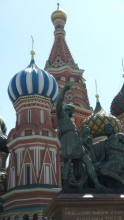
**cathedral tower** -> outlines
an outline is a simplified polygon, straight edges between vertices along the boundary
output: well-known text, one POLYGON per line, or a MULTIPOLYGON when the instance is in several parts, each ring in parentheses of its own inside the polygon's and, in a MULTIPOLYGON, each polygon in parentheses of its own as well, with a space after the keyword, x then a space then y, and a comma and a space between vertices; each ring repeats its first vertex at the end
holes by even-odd
POLYGON ((39 219, 41 219, 42 211, 54 196, 55 197, 60 190, 61 184, 60 159, 59 153, 60 149, 60 145, 55 131, 52 127, 51 118, 51 112, 52 106, 56 99, 58 94, 58 86, 54 77, 45 71, 40 69, 35 63, 34 57, 35 53, 32 49, 31 54, 31 62, 26 68, 15 75, 10 82, 8 89, 8 93, 16 112, 16 126, 10 132, 8 136, 8 147, 10 154, 8 173, 8 193, 2 197, 4 201, 4 213, 9 209, 10 215, 15 209, 18 216, 26 213, 29 217, 29 214, 36 214, 39 219))
MULTIPOLYGON (((58 3, 58 7, 56 11, 52 13, 51 18, 53 24, 55 28, 54 34, 55 38, 53 46, 48 59, 45 66, 45 69, 55 77, 59 86, 59 92, 63 88, 65 83, 73 80, 73 84, 72 88, 67 94, 64 101, 67 105, 67 103, 71 103, 75 106, 75 110, 74 119, 76 124, 79 129, 82 123, 87 116, 91 115, 92 111, 92 109, 90 106, 86 88, 85 79, 83 78, 83 74, 84 70, 80 69, 79 68, 77 64, 74 60, 69 49, 65 39, 65 32, 64 27, 66 23, 67 19, 67 17, 66 13, 61 10, 58 3)), ((56 128, 57 127, 55 111, 55 107, 52 110, 52 123, 54 128, 56 128)))

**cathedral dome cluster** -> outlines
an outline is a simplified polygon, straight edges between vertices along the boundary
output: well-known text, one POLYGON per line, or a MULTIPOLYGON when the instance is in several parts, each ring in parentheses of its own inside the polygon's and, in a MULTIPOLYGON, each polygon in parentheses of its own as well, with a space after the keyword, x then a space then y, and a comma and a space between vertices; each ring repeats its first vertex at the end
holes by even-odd
POLYGON ((41 69, 36 65, 34 60, 33 57, 34 54, 33 54, 31 50, 32 58, 32 59, 30 63, 26 68, 15 75, 11 80, 8 87, 8 91, 9 97, 13 104, 19 97, 24 96, 35 95, 35 94, 43 96, 49 98, 51 98, 52 102, 53 103, 54 103, 57 97, 58 93, 58 87, 57 83, 55 79, 52 75, 45 71, 41 69))
POLYGON ((97 99, 96 107, 92 115, 86 118, 83 123, 82 126, 82 130, 87 124, 90 128, 91 133, 95 139, 95 137, 98 137, 104 136, 104 128, 105 124, 110 123, 113 125, 115 132, 116 133, 120 132, 121 130, 121 125, 119 120, 115 117, 110 114, 106 113, 101 106, 100 102, 99 101, 99 97, 100 96, 96 95, 97 99))

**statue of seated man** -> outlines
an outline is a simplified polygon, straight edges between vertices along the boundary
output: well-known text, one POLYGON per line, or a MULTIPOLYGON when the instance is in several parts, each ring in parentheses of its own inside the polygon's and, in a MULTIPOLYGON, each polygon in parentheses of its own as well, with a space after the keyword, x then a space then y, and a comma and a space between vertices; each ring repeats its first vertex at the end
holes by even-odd
POLYGON ((102 175, 109 176, 117 180, 122 183, 123 186, 124 184, 124 178, 123 174, 124 166, 124 134, 120 133, 119 134, 115 134, 114 127, 109 123, 104 126, 104 131, 107 138, 104 143, 105 159, 105 165, 104 163, 100 171, 100 172, 102 175))
MULTIPOLYGON (((75 109, 73 105, 67 104, 63 109, 63 101, 67 90, 70 90, 72 83, 72 82, 66 84, 60 93, 57 101, 56 110, 57 121, 59 129, 59 137, 62 149, 62 155, 64 163, 63 170, 63 188, 65 189, 69 187, 69 177, 70 165, 76 160, 82 161, 81 165, 81 167, 83 162, 85 165, 87 174, 92 180, 94 182, 95 188, 104 188, 99 182, 95 171, 91 161, 86 152, 85 151, 84 147, 83 147, 80 139, 78 130, 75 124, 71 119, 73 115, 75 109)), ((83 173, 82 175, 80 185, 83 189, 83 182, 84 184, 83 177, 83 173)))
POLYGON ((94 167, 98 175, 108 176, 118 181, 123 185, 124 185, 124 134, 120 133, 119 134, 115 134, 114 127, 109 123, 107 123, 104 127, 104 132, 107 137, 108 138, 104 140, 99 142, 100 143, 93 144, 92 141, 90 133, 90 128, 88 129, 84 128, 82 132, 82 137, 81 135, 82 142, 85 146, 90 152, 94 167), (87 134, 85 131, 87 130, 87 134))

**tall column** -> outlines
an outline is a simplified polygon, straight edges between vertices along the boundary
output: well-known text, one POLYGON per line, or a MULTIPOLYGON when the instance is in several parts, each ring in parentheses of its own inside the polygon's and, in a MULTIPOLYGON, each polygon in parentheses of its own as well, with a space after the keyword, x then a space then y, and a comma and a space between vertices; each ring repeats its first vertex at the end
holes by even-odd
POLYGON ((43 214, 41 213, 37 213, 38 215, 38 220, 43 220, 43 214))
POLYGON ((29 220, 33 220, 33 214, 28 214, 29 220))
POLYGON ((15 215, 11 215, 10 218, 10 220, 15 220, 15 215))
POLYGON ((23 220, 23 214, 21 214, 18 216, 18 220, 23 220))

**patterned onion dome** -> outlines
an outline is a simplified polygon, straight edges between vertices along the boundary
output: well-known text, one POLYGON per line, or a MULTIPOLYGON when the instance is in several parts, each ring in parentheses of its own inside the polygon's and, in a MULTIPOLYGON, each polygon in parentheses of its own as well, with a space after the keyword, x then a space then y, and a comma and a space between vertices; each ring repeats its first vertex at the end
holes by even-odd
POLYGON ((8 152, 8 149, 6 145, 7 145, 7 138, 6 134, 7 128, 5 122, 1 116, 0 117, 0 151, 5 152, 9 153, 8 152))
POLYGON ((91 135, 92 134, 94 138, 97 137, 104 136, 104 125, 108 123, 111 123, 113 126, 116 134, 117 133, 121 131, 121 125, 119 120, 115 117, 110 114, 106 113, 101 106, 100 102, 99 101, 99 95, 96 95, 97 99, 96 107, 93 114, 91 116, 87 117, 87 118, 83 123, 81 127, 82 127, 82 129, 87 125, 89 125, 91 131, 91 135))
POLYGON ((8 93, 10 98, 13 104, 19 97, 23 96, 32 95, 33 95, 37 94, 48 98, 51 98, 53 104, 57 98, 58 94, 58 87, 57 83, 55 79, 52 75, 45 71, 41 69, 35 64, 34 57, 35 52, 33 51, 31 51, 32 57, 30 64, 23 70, 16 74, 11 80, 8 87, 8 93))
POLYGON ((67 20, 67 16, 65 12, 61 10, 60 11, 59 4, 58 2, 58 6, 57 10, 52 13, 51 18, 52 22, 56 19, 61 19, 65 21, 67 20))
POLYGON ((124 83, 122 87, 122 88, 115 98, 113 99, 110 109, 112 115, 117 116, 123 113, 124 111, 124 83))

